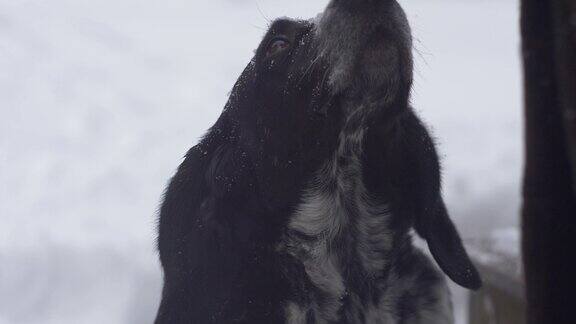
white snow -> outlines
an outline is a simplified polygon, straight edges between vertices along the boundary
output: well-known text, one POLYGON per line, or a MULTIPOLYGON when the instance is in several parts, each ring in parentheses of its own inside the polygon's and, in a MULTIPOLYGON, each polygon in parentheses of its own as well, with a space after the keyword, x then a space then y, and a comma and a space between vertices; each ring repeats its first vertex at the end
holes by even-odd
POLYGON ((484 267, 488 267, 496 272, 504 274, 516 280, 523 277, 523 268, 520 256, 521 238, 519 227, 510 227, 508 228, 500 228, 495 230, 491 233, 480 239, 475 240, 470 246, 469 252, 480 265, 484 267))
MULTIPOLYGON (((164 186, 183 156, 219 115, 234 81, 249 60, 271 18, 282 16, 309 18, 320 12, 327 1, 293 0, 169 0, 157 1, 119 0, 0 0, 0 235, 0 324, 29 323, 150 323, 153 319, 160 291, 161 276, 154 247, 156 211, 164 186)), ((521 92, 517 0, 403 0, 403 4, 413 25, 417 51, 417 75, 413 103, 427 122, 432 125, 442 153, 445 170, 445 194, 452 214, 466 238, 480 237, 496 228, 517 226, 521 164, 521 92)), ((462 292, 456 291, 457 304, 462 306, 462 292)))

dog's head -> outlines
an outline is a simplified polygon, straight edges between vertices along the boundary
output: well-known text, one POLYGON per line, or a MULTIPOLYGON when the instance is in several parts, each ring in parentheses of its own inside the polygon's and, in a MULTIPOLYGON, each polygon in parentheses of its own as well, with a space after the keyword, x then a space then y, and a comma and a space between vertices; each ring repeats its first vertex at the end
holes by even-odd
MULTIPOLYGON (((287 208, 294 203, 308 179, 333 153, 343 132, 351 132, 408 109, 413 70, 411 32, 404 12, 395 0, 332 0, 324 13, 309 21, 282 19, 273 22, 250 62, 235 85, 224 113, 228 122, 229 133, 253 169, 254 183, 266 206, 276 210, 287 208)), ((446 213, 439 213, 438 219, 421 226, 415 225, 419 233, 427 239, 438 263, 456 282, 473 288, 480 279, 465 276, 476 273, 461 245, 459 236, 446 213)))
POLYGON ((407 108, 412 80, 411 36, 406 18, 400 6, 394 1, 356 1, 334 0, 322 15, 309 21, 280 19, 272 23, 250 62, 233 89, 225 112, 234 122, 233 131, 255 168, 258 182, 272 201, 300 186, 298 182, 302 175, 315 170, 333 149, 343 127, 358 128, 384 114, 391 114, 407 108))

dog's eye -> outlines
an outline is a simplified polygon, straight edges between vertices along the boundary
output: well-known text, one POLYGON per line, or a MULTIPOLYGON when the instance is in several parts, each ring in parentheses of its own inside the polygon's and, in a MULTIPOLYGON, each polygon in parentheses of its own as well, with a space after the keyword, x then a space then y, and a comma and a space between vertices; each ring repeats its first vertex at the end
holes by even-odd
POLYGON ((289 41, 285 38, 281 37, 276 37, 270 41, 266 54, 268 56, 272 56, 283 51, 289 47, 290 45, 289 41))

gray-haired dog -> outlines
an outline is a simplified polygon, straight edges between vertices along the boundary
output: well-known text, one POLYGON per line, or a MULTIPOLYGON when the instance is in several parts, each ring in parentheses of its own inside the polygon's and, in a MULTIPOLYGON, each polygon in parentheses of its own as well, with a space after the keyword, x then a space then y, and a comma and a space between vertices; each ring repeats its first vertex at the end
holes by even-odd
POLYGON ((159 247, 165 282, 162 301, 155 323, 288 323, 292 324, 329 323, 453 323, 449 291, 443 275, 423 253, 413 247, 410 232, 412 228, 425 239, 436 262, 451 279, 466 288, 477 289, 481 284, 479 275, 467 256, 457 232, 447 214, 440 192, 440 169, 434 143, 409 104, 413 70, 411 33, 405 14, 395 0, 332 0, 322 15, 311 21, 278 20, 273 23, 248 66, 240 77, 220 118, 200 143, 190 150, 167 189, 160 216, 159 247))

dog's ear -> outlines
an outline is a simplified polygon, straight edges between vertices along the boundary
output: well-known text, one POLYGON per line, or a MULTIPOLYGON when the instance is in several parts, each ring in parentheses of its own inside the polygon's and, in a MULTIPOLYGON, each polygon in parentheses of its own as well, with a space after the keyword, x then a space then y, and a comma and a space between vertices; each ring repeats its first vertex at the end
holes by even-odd
POLYGON ((455 226, 449 217, 444 203, 440 197, 434 211, 427 217, 423 217, 417 220, 415 224, 415 228, 418 234, 426 240, 430 251, 436 261, 440 267, 447 275, 451 279, 456 283, 468 289, 477 290, 482 286, 482 282, 479 273, 471 261, 465 249, 455 226))

